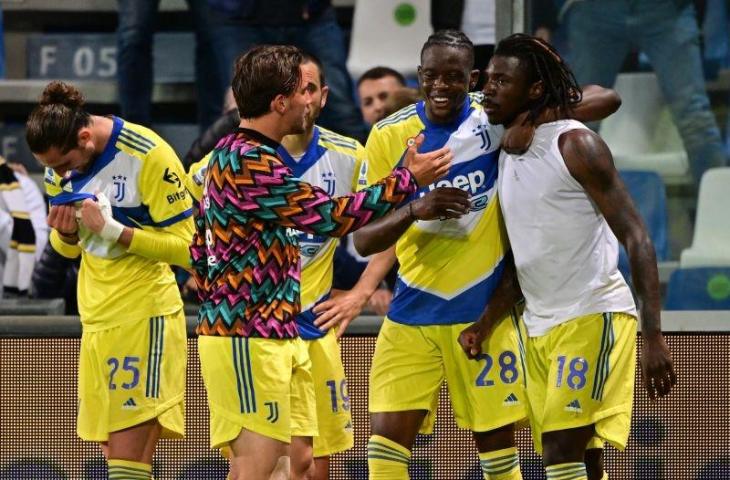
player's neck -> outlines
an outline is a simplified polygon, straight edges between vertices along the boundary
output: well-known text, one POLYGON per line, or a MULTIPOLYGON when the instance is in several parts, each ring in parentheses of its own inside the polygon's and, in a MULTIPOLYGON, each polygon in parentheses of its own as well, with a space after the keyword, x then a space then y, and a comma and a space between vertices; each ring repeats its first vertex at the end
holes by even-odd
POLYGON ((242 118, 239 124, 239 128, 245 128, 253 130, 280 144, 286 132, 282 131, 280 119, 271 113, 259 117, 251 119, 242 118))
POLYGON ((314 136, 314 125, 310 125, 305 133, 285 136, 280 143, 290 155, 295 156, 304 154, 307 150, 314 136))
POLYGON ((94 146, 94 154, 97 156, 101 154, 105 149, 111 137, 114 125, 112 118, 103 116, 93 115, 91 118, 92 121, 91 125, 91 129, 94 146))

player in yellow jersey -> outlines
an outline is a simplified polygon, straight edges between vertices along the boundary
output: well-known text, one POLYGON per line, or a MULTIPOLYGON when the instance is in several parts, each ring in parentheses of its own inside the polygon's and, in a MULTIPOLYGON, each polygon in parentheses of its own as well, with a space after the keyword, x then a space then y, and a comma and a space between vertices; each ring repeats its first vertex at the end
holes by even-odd
POLYGON ((184 404, 187 334, 182 302, 170 265, 190 266, 188 247, 192 237, 191 203, 183 182, 184 170, 172 148, 150 129, 117 118, 91 115, 84 110, 82 94, 72 86, 59 82, 50 82, 27 122, 27 141, 35 157, 46 167, 45 181, 51 204, 48 222, 52 229, 50 240, 54 248, 66 258, 82 257, 78 281, 78 300, 83 331, 81 343, 78 387, 79 407, 77 431, 82 439, 100 442, 109 464, 109 479, 150 479, 154 451, 159 438, 181 438, 184 434, 184 404))
POLYGON ((468 91, 475 85, 479 72, 473 69, 473 45, 462 32, 446 30, 434 33, 423 47, 418 78, 426 99, 403 109, 375 125, 366 146, 368 181, 399 162, 411 139, 424 132, 423 152, 449 145, 455 157, 448 174, 433 185, 422 185, 417 196, 439 187, 454 187, 469 193, 470 211, 458 219, 422 222, 418 212, 404 207, 355 234, 355 242, 362 255, 381 251, 396 242, 395 252, 400 265, 394 298, 378 337, 370 378, 371 437, 367 448, 371 480, 399 480, 408 478, 407 467, 416 433, 432 429, 439 389, 446 379, 458 427, 472 430, 484 478, 494 480, 521 479, 514 435, 515 425, 526 420, 522 334, 515 315, 507 312, 494 335, 485 344, 477 362, 465 358, 456 340, 464 325, 479 317, 509 260, 509 248, 496 194, 497 163, 504 127, 490 123, 480 103, 480 95, 469 96, 468 91))
MULTIPOLYGON (((297 232, 301 261, 301 310, 296 319, 300 336, 305 341, 312 364, 318 431, 317 437, 293 436, 291 444, 291 467, 294 478, 329 479, 329 456, 353 447, 353 429, 347 385, 338 340, 337 325, 345 326, 358 315, 377 285, 369 282, 366 273, 354 290, 332 297, 333 264, 334 254, 339 239, 297 232)), ((284 163, 299 178, 323 189, 330 195, 338 196, 357 191, 360 168, 364 160, 364 148, 359 142, 314 125, 327 99, 328 89, 319 58, 304 53, 301 67, 307 79, 312 101, 303 134, 285 135, 277 151, 284 163)), ((189 189, 195 201, 200 199, 209 156, 191 166, 187 179, 189 189)), ((438 208, 437 197, 432 195, 416 205, 432 204, 432 211, 438 208)))

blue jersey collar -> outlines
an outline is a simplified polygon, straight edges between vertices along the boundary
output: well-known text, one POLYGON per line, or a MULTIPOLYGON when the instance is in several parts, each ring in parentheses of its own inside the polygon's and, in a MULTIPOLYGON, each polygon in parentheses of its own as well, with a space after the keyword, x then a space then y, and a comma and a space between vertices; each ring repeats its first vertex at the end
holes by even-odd
POLYGON ((456 130, 466 119, 472 111, 470 96, 467 93, 459 115, 453 121, 446 123, 435 123, 429 120, 426 113, 425 102, 423 99, 416 104, 416 110, 419 117, 423 123, 426 130, 431 129, 445 129, 451 131, 456 130))

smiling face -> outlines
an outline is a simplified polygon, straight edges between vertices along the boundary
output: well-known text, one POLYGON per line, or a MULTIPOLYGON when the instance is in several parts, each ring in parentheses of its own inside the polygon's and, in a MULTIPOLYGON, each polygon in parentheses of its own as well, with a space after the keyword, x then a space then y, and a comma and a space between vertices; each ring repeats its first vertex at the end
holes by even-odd
POLYGON ((518 114, 526 110, 530 101, 541 93, 538 82, 530 84, 525 71, 520 65, 520 61, 517 57, 493 56, 490 61, 486 70, 486 76, 487 80, 483 88, 484 98, 483 104, 489 120, 493 124, 509 125, 518 114))
POLYGON ((458 117, 469 90, 476 84, 479 74, 478 70, 472 70, 473 62, 469 51, 465 48, 442 45, 433 45, 422 53, 422 64, 418 68, 419 84, 425 96, 426 112, 429 119, 436 123, 449 123, 458 117))

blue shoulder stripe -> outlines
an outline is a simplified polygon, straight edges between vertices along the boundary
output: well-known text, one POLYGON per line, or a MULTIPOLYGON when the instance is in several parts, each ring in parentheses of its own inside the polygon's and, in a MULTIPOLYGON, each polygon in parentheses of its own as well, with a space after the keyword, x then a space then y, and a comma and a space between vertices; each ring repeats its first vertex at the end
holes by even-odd
POLYGON ((152 140, 137 133, 132 130, 127 128, 123 128, 121 134, 127 136, 131 139, 136 139, 139 143, 147 145, 150 149, 156 145, 152 140))
POLYGON ((150 150, 150 148, 144 147, 132 142, 132 141, 128 139, 123 137, 120 135, 118 139, 118 143, 119 142, 134 150, 146 155, 150 150))

